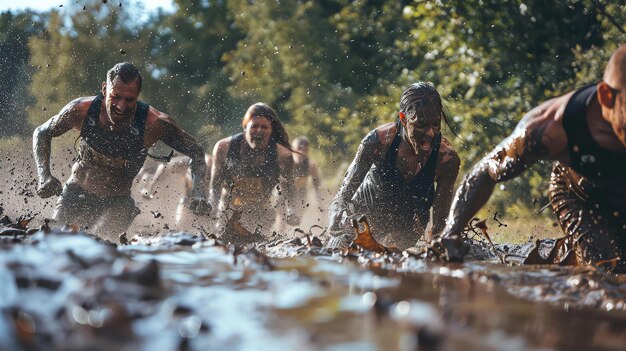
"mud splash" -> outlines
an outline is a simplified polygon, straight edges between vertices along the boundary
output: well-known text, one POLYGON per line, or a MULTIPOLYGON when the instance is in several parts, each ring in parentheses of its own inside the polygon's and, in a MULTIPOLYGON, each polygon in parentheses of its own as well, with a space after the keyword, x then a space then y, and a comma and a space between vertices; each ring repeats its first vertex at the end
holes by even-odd
POLYGON ((265 349, 286 350, 507 350, 556 349, 560 350, 621 349, 626 345, 625 279, 621 276, 611 276, 587 267, 530 266, 512 267, 487 263, 467 263, 463 265, 445 265, 425 261, 405 252, 379 253, 361 250, 333 250, 319 246, 317 237, 305 237, 271 243, 252 249, 243 249, 184 233, 173 233, 157 238, 131 238, 128 245, 118 246, 108 244, 82 233, 43 230, 8 234, 0 243, 0 349, 125 350, 217 350, 265 349))

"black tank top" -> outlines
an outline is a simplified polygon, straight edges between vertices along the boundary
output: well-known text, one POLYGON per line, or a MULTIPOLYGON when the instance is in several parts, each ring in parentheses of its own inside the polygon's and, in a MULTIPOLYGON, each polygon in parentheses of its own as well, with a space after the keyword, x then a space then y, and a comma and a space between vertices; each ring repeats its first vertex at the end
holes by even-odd
POLYGON ((426 162, 418 174, 407 182, 397 166, 397 156, 402 136, 401 135, 403 127, 398 123, 395 136, 381 164, 375 164, 371 167, 364 180, 353 197, 352 202, 358 211, 365 211, 372 224, 384 227, 386 223, 391 227, 411 232, 415 231, 415 218, 419 218, 420 222, 426 225, 429 219, 429 211, 434 201, 435 191, 434 183, 441 140, 441 133, 435 136, 431 152, 426 162))
POLYGON ((593 138, 591 133, 588 128, 586 116, 587 109, 591 101, 596 94, 597 89, 595 83, 582 88, 575 92, 570 99, 565 109, 563 119, 563 124, 568 140, 568 145, 571 167, 578 173, 588 178, 593 181, 609 181, 607 182, 623 181, 626 177, 626 154, 622 154, 602 148, 593 138))
POLYGON ((267 147, 267 151, 265 160, 263 164, 258 166, 254 165, 244 164, 241 160, 241 146, 244 139, 243 132, 232 136, 227 153, 227 158, 226 177, 227 181, 231 181, 233 177, 246 178, 258 178, 260 179, 264 189, 270 189, 278 184, 280 174, 276 143, 271 139, 267 147))
MULTIPOLYGON (((134 118, 133 124, 125 130, 115 133, 100 127, 98 121, 102 99, 102 94, 95 97, 88 110, 86 118, 81 129, 80 136, 84 143, 81 143, 81 155, 87 155, 88 158, 91 151, 87 148, 91 148, 100 154, 112 158, 125 161, 121 163, 123 168, 123 175, 134 178, 142 167, 147 155, 147 151, 144 146, 144 135, 149 105, 140 101, 137 104, 136 112, 134 118)), ((115 162, 115 164, 120 164, 120 162, 115 162)))

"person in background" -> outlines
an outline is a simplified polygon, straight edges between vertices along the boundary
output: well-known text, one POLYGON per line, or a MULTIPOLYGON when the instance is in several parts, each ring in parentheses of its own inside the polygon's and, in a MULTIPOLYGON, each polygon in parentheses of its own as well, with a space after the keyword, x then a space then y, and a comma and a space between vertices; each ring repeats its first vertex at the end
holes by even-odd
POLYGON ((287 224, 294 225, 300 223, 291 203, 293 187, 293 157, 288 135, 273 108, 263 103, 255 103, 248 108, 242 120, 243 132, 218 141, 214 147, 209 200, 216 212, 218 230, 225 228, 226 223, 234 216, 248 231, 253 233, 257 230, 267 233, 274 224, 277 208, 283 208, 287 224), (286 198, 284 204, 272 203, 272 194, 275 189, 286 198))
MULTIPOLYGON (((308 184, 309 178, 312 180, 313 187, 315 194, 315 198, 319 207, 322 203, 320 190, 321 182, 320 180, 319 169, 316 162, 309 158, 309 151, 310 141, 304 136, 300 136, 293 139, 291 145, 294 152, 293 155, 294 169, 293 167, 294 183, 293 197, 291 200, 295 213, 302 220, 304 211, 310 207, 307 197, 308 184)), ((285 222, 279 217, 281 231, 285 231, 285 222)))

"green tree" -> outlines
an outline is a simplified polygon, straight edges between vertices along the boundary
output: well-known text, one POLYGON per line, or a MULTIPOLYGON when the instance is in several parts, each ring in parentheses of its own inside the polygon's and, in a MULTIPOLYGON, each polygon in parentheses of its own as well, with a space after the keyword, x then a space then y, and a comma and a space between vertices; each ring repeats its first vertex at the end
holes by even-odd
POLYGON ((29 112, 29 122, 34 126, 41 123, 57 112, 66 104, 77 97, 97 94, 106 76, 106 71, 117 62, 129 61, 138 66, 144 75, 144 86, 140 99, 150 101, 153 88, 149 69, 149 33, 133 26, 134 22, 133 6, 120 7, 116 5, 97 2, 83 9, 77 5, 68 7, 63 14, 56 11, 51 11, 44 36, 32 38, 30 42, 31 56, 30 64, 36 69, 30 88, 31 92, 36 98, 36 102, 29 112))
POLYGON ((33 98, 28 91, 28 87, 32 71, 28 64, 30 53, 28 46, 29 38, 41 33, 42 23, 41 17, 31 12, 24 12, 16 14, 9 12, 0 13, 0 83, 0 123, 3 127, 0 131, 0 136, 5 136, 25 133, 29 130, 26 115, 26 107, 33 103, 33 98))
POLYGON ((160 15, 152 20, 150 30, 157 34, 150 42, 154 76, 160 86, 157 99, 163 104, 163 108, 180 122, 183 127, 189 130, 200 130, 207 148, 211 147, 222 129, 233 130, 237 124, 235 116, 242 116, 241 102, 229 94, 228 89, 231 82, 224 68, 223 56, 234 49, 241 35, 237 29, 233 27, 233 19, 228 8, 228 2, 214 0, 208 1, 175 0, 178 11, 171 15, 160 15))

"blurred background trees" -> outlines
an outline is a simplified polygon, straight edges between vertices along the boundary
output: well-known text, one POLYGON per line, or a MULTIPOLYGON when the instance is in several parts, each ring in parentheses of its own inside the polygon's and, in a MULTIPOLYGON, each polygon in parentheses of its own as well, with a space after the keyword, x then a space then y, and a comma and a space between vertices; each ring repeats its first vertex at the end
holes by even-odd
MULTIPOLYGON (((373 127, 395 119, 400 93, 406 85, 419 80, 432 82, 441 93, 447 107, 449 120, 460 139, 448 131, 444 132, 460 153, 464 172, 514 128, 524 113, 541 101, 600 79, 609 54, 621 43, 626 42, 626 5, 619 1, 581 0, 478 0, 418 1, 378 0, 363 1, 331 0, 306 1, 300 0, 261 1, 237 0, 175 0, 176 13, 157 13, 148 18, 139 18, 140 5, 131 1, 91 2, 87 5, 76 4, 44 13, 21 12, 0 14, 0 136, 25 136, 75 97, 96 94, 108 68, 120 60, 138 64, 145 78, 142 98, 167 113, 203 142, 208 151, 219 138, 240 131, 240 121, 248 105, 261 100, 275 107, 292 137, 305 134, 313 143, 313 154, 329 177, 340 178, 362 138, 373 127)), ((491 203, 499 212, 538 210, 545 202, 546 177, 550 164, 539 164, 521 178, 504 184, 506 192, 497 192, 491 203)))

